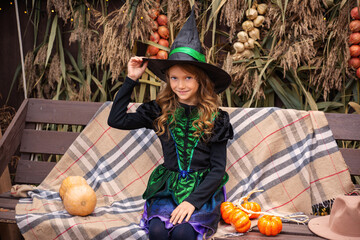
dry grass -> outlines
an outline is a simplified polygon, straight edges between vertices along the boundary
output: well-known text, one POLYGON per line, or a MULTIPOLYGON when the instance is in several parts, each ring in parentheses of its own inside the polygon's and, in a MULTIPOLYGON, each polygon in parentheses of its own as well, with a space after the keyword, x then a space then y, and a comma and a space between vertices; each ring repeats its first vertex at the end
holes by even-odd
MULTIPOLYGON (((77 41, 80 42, 80 47, 82 51, 81 54, 82 62, 85 68, 86 67, 96 63, 99 57, 100 53, 99 49, 100 41, 99 35, 90 23, 90 26, 85 25, 85 18, 91 16, 88 12, 89 16, 85 16, 81 15, 80 11, 76 11, 74 14, 73 29, 74 29, 71 34, 69 40, 69 45, 77 41)), ((97 14, 96 10, 92 9, 92 14, 97 14)))
POLYGON ((225 23, 229 28, 229 40, 231 43, 236 34, 240 29, 240 23, 244 20, 245 16, 245 12, 248 7, 245 0, 227 0, 223 7, 221 11, 220 20, 221 18, 221 23, 225 23))
POLYGON ((59 16, 59 17, 63 19, 65 23, 70 19, 71 15, 71 9, 69 3, 71 1, 65 0, 47 0, 47 9, 48 15, 51 15, 51 10, 54 9, 55 11, 59 16))
POLYGON ((101 17, 98 22, 99 26, 103 26, 103 33, 100 39, 100 45, 101 53, 100 58, 101 64, 109 64, 110 71, 112 72, 112 78, 116 80, 125 68, 130 57, 136 53, 132 52, 135 45, 138 40, 144 41, 148 39, 151 33, 150 23, 151 19, 148 14, 149 10, 157 3, 152 0, 143 0, 136 5, 132 5, 135 1, 128 2, 119 9, 112 12, 106 17, 101 17))
MULTIPOLYGON (((190 6, 189 1, 177 0, 168 0, 167 3, 167 13, 168 21, 172 23, 174 29, 180 29, 183 25, 184 24, 191 9, 190 6)), ((162 8, 164 5, 165 1, 163 1, 162 8)))

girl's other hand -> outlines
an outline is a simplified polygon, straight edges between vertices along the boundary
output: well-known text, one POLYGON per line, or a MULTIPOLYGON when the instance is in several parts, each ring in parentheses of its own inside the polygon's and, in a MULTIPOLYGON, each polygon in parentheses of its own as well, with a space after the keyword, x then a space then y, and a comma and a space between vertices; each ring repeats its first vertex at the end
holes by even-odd
POLYGON ((171 214, 171 216, 170 221, 173 225, 182 223, 182 222, 184 219, 184 217, 186 222, 188 222, 189 221, 191 216, 195 209, 195 207, 190 203, 186 201, 184 201, 175 208, 171 214))
POLYGON ((145 70, 148 64, 148 61, 144 61, 143 57, 140 57, 137 56, 133 57, 129 60, 127 68, 128 68, 128 74, 127 74, 129 78, 135 81, 141 77, 145 70))

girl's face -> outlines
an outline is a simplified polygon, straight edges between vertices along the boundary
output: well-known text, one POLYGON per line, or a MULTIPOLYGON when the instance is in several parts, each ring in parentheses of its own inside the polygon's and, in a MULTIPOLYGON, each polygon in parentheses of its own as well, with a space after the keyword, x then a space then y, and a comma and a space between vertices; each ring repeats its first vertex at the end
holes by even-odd
POLYGON ((198 102, 197 96, 197 92, 199 87, 199 84, 195 77, 195 75, 190 73, 186 71, 182 68, 179 66, 175 65, 170 68, 169 69, 168 71, 170 86, 173 92, 177 95, 179 102, 189 105, 196 105, 198 102))

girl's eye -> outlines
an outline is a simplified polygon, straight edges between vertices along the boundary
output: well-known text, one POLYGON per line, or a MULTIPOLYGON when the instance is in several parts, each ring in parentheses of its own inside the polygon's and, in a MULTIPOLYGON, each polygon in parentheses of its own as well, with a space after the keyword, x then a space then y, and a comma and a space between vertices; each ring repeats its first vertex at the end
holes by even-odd
POLYGON ((174 77, 170 77, 171 80, 176 80, 178 78, 174 77))
POLYGON ((191 80, 192 78, 193 77, 189 76, 185 78, 188 80, 191 80))

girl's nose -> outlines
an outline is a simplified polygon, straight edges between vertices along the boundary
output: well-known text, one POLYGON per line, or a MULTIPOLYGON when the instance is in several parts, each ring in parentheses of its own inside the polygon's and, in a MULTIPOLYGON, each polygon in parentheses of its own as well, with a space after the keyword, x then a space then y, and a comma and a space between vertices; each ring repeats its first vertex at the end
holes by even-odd
POLYGON ((184 80, 180 79, 178 82, 178 87, 180 88, 184 88, 185 87, 185 83, 184 80))

